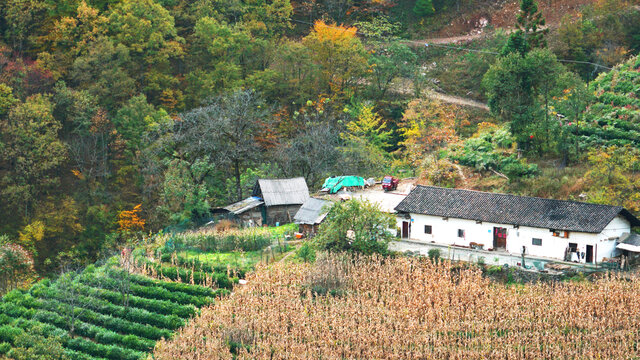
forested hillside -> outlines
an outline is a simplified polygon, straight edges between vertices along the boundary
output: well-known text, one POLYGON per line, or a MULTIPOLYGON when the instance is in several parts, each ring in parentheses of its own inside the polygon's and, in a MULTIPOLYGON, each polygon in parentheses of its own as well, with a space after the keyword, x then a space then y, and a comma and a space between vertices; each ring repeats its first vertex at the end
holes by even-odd
POLYGON ((619 204, 640 211, 638 163, 638 60, 634 57, 640 49, 640 15, 636 1, 610 0, 587 1, 545 0, 538 4, 529 0, 516 4, 497 1, 443 0, 5 0, 0 5, 0 230, 3 292, 57 269, 61 262, 91 263, 124 243, 161 229, 187 229, 209 221, 211 209, 246 197, 258 177, 304 177, 313 191, 330 175, 417 176, 425 183, 619 204), (448 103, 451 98, 434 95, 434 91, 488 104, 489 108, 448 103), (464 36, 465 40, 452 43, 446 36, 464 36))

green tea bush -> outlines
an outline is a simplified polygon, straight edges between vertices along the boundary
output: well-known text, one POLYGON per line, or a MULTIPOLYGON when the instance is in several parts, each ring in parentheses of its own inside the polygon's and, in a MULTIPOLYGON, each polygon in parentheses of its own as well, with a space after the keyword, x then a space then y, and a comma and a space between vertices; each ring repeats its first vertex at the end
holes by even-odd
MULTIPOLYGON (((133 307, 124 308, 124 306, 116 305, 105 300, 93 297, 89 297, 82 295, 77 295, 77 300, 84 308, 88 308, 98 313, 112 316, 115 318, 125 319, 133 323, 143 324, 147 324, 157 330, 159 336, 169 337, 170 332, 184 325, 184 321, 177 316, 173 315, 168 316, 150 312, 146 310, 133 307)), ((57 291, 53 287, 46 295, 47 298, 56 300, 62 302, 66 302, 70 300, 61 292, 57 291)))

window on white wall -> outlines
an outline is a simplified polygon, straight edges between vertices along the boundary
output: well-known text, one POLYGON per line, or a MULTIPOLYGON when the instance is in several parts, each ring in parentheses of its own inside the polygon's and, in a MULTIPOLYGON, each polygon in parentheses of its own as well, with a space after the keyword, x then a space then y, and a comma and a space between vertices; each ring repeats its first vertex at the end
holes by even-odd
POLYGON ((432 226, 430 225, 426 225, 425 224, 424 229, 425 234, 432 234, 432 226))
POLYGON ((465 230, 463 229, 458 229, 458 237, 463 238, 465 237, 465 230))
POLYGON ((542 239, 538 238, 532 238, 532 245, 541 246, 542 244, 542 239))

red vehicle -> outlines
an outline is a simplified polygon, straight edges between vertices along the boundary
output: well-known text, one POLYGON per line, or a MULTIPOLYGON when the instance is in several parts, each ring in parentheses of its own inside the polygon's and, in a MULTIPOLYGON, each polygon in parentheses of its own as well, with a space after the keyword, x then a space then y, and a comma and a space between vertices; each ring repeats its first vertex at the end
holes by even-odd
POLYGON ((384 191, 391 191, 396 190, 399 183, 399 179, 389 175, 385 176, 382 181, 382 187, 384 191))

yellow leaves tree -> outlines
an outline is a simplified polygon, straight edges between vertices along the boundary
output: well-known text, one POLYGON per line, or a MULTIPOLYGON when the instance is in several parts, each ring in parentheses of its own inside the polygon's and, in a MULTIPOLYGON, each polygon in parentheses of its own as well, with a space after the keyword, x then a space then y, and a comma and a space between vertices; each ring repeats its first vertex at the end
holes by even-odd
POLYGON ((591 150, 588 156, 588 160, 591 167, 589 171, 584 176, 591 185, 588 193, 588 200, 596 203, 622 206, 634 212, 640 212, 640 179, 634 172, 639 164, 640 154, 637 149, 628 145, 623 147, 613 146, 605 148, 591 150))
POLYGON ((312 52, 312 59, 320 69, 321 90, 330 90, 337 93, 342 92, 347 88, 354 85, 367 70, 367 53, 363 45, 356 35, 357 29, 353 27, 340 26, 333 24, 328 24, 320 20, 315 22, 313 29, 309 35, 303 39, 303 44, 312 52))
POLYGON ((122 232, 131 233, 129 232, 143 231, 145 224, 145 220, 140 217, 141 209, 141 204, 137 204, 132 210, 125 210, 121 211, 118 215, 118 220, 119 230, 122 232))
POLYGON ((404 139, 400 144, 405 148, 402 150, 406 163, 415 168, 421 166, 426 156, 435 151, 459 140, 458 132, 461 127, 469 124, 466 113, 460 110, 457 106, 453 105, 444 104, 436 100, 426 99, 415 99, 409 103, 408 107, 404 114, 400 129, 404 139))
POLYGON ((39 58, 40 62, 48 69, 52 71, 58 77, 65 75, 76 57, 84 55, 90 50, 93 43, 100 37, 106 35, 108 20, 105 16, 101 15, 98 10, 90 6, 83 0, 78 6, 76 16, 63 17, 55 23, 53 30, 42 40, 49 42, 54 50, 52 54, 46 53, 40 53, 39 58))

